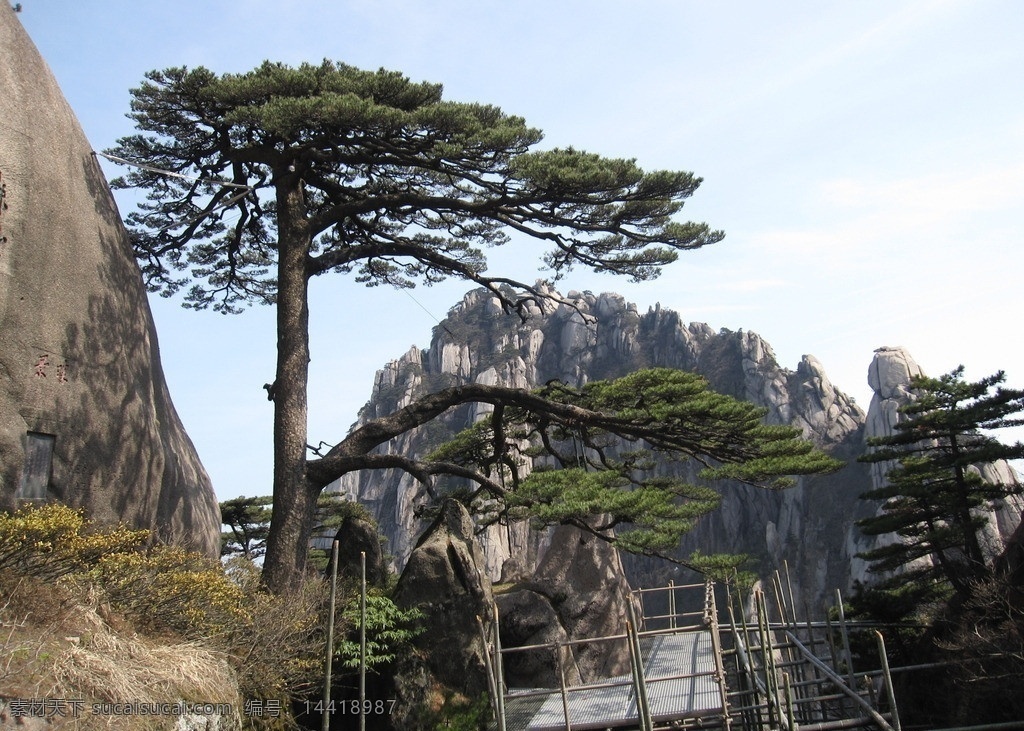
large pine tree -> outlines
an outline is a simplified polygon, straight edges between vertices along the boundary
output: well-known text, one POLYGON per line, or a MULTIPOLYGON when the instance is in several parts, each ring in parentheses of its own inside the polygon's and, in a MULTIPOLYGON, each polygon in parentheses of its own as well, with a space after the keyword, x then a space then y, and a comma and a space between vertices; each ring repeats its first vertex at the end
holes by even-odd
POLYGON ((1024 457, 1024 443, 1004 444, 987 432, 1024 424, 1024 419, 1013 417, 1024 410, 1024 391, 1005 388, 1003 371, 975 382, 964 381, 962 366, 936 379, 917 375, 910 384, 916 398, 898 410, 902 416, 891 435, 872 439, 869 444, 875 448, 860 460, 867 462, 899 462, 886 475, 886 485, 862 494, 863 499, 884 501, 879 515, 857 522, 863 532, 869 535, 894 535, 891 543, 861 555, 871 562, 871 571, 895 574, 881 583, 883 588, 898 588, 919 596, 931 595, 935 589, 948 584, 961 599, 969 596, 974 582, 991 577, 991 552, 987 552, 979 536, 987 515, 1003 498, 1021 493, 1024 488, 1018 481, 995 482, 984 479, 978 467, 998 461, 1024 457))
MULTIPOLYGON (((295 68, 268 62, 248 73, 218 75, 204 68, 155 70, 133 94, 131 113, 140 133, 120 140, 110 154, 137 165, 118 185, 146 189, 148 198, 128 220, 137 254, 150 287, 168 296, 186 287, 186 305, 232 312, 251 302, 274 304, 277 312, 277 372, 269 391, 275 407, 273 513, 266 545, 264 580, 274 591, 287 589, 304 568, 319 495, 325 486, 347 472, 365 469, 403 469, 426 481, 439 474, 463 475, 497 493, 501 486, 470 466, 374 452, 381 444, 456 405, 475 401, 525 409, 550 424, 591 423, 615 435, 674 439, 684 447, 700 439, 687 423, 656 423, 648 413, 621 418, 619 407, 607 411, 583 408, 557 398, 471 383, 425 396, 398 412, 362 426, 317 460, 307 454, 307 395, 309 351, 309 280, 330 273, 348 274, 364 284, 404 287, 455 277, 484 286, 510 313, 553 296, 550 291, 488 273, 484 249, 510 243, 514 231, 518 247, 535 240, 547 248, 541 257, 555 279, 577 266, 647 281, 683 251, 718 242, 723 235, 702 224, 674 220, 701 180, 688 172, 643 171, 632 160, 610 159, 570 148, 537 150, 542 133, 493 106, 443 101, 440 84, 414 83, 395 71, 370 72, 327 61, 295 68)), ((708 459, 729 461, 734 447, 755 460, 777 444, 741 430, 736 444, 716 440, 716 418, 707 423, 708 459)))

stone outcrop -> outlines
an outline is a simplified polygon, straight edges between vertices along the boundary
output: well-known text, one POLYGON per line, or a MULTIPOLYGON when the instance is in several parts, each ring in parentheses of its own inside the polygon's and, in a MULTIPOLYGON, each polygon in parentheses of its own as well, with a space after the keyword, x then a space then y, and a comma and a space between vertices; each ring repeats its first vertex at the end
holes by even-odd
POLYGON ((1006 549, 997 561, 996 566, 997 575, 1004 577, 1010 586, 1016 590, 1016 605, 1024 609, 1024 522, 1022 522, 1007 541, 1006 549))
MULTIPOLYGON (((524 586, 495 597, 499 613, 499 628, 503 648, 524 648, 540 645, 563 645, 570 640, 554 606, 560 596, 550 597, 538 590, 524 586)), ((569 685, 579 684, 582 679, 577 665, 569 655, 569 651, 551 647, 545 647, 518 651, 505 655, 503 671, 508 688, 559 688, 563 679, 569 685)))
MULTIPOLYGON (((372 521, 354 516, 347 516, 339 526, 334 538, 338 543, 338 576, 340 580, 360 581, 363 573, 363 554, 365 554, 365 577, 368 585, 382 587, 386 585, 389 577, 389 570, 385 563, 379 534, 376 526, 372 521)), ((325 543, 322 547, 331 554, 333 548, 325 543)), ((328 564, 328 576, 332 568, 328 564)))
MULTIPOLYGON (((464 506, 452 499, 442 503, 440 515, 424 534, 410 556, 394 592, 394 602, 403 609, 418 608, 423 614, 423 626, 428 629, 414 640, 422 659, 432 676, 443 685, 474 699, 487 690, 483 642, 476 617, 486 622, 492 613, 493 599, 490 580, 483 569, 483 555, 475 538, 473 522, 464 506)), ((409 699, 413 707, 426 705, 425 699, 409 699)))
POLYGON ((102 523, 123 522, 155 531, 160 537, 216 555, 219 550, 219 511, 210 481, 172 405, 161 368, 156 335, 141 276, 109 189, 91 148, 51 74, 7 3, 0 7, 0 182, 3 193, 0 203, 0 508, 12 508, 20 498, 53 499, 86 508, 90 517, 102 523))
MULTIPOLYGON (((495 595, 499 610, 502 647, 509 648, 625 634, 631 592, 616 549, 591 534, 570 526, 560 526, 552 530, 550 544, 532 578, 506 593, 495 595)), ((505 658, 505 678, 510 687, 559 687, 561 671, 567 683, 589 682, 629 673, 629 649, 624 642, 567 646, 562 654, 547 649, 508 654, 505 658)))
MULTIPOLYGON (((656 306, 643 313, 619 295, 568 292, 565 304, 543 311, 534 306, 527 321, 504 314, 486 291, 470 291, 435 330, 429 349, 413 348, 378 372, 371 398, 361 413, 361 420, 371 419, 407 405, 418 394, 466 381, 532 387, 556 378, 573 385, 622 375, 642 367, 673 367, 702 373, 717 390, 766 408, 768 422, 794 425, 825 450, 848 464, 833 475, 800 478, 791 490, 769 491, 731 483, 719 483, 723 504, 684 538, 679 553, 743 553, 752 557, 752 570, 762 575, 788 567, 795 595, 817 607, 838 588, 848 591, 855 581, 870 578, 856 554, 870 547, 855 525, 855 520, 874 514, 877 507, 858 497, 872 485, 872 470, 855 459, 865 451, 865 434, 875 434, 895 411, 916 366, 907 354, 875 359, 869 376, 879 404, 869 415, 831 383, 821 362, 806 354, 792 371, 779 365, 769 343, 752 331, 715 330, 703 323, 684 323, 678 313, 656 306)), ((414 508, 427 500, 424 489, 406 474, 350 474, 333 487, 371 508, 400 567, 422 529, 414 508)), ((496 581, 507 565, 509 578, 526 578, 543 562, 552 537, 521 524, 490 528, 481 535, 487 574, 496 581)), ((485 413, 489 407, 463 406, 424 428, 403 435, 382 448, 404 454, 423 454, 485 413)), ((669 563, 622 556, 625 573, 633 587, 689 582, 669 563)), ((1013 509, 1000 512, 994 519, 1011 530, 1021 518, 1013 509)), ((694 478, 686 464, 663 467, 694 478)))

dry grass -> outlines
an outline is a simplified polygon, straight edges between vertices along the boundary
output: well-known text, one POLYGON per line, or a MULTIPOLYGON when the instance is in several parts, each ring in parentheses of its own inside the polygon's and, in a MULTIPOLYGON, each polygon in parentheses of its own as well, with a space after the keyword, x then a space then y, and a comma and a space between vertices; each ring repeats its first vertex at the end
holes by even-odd
MULTIPOLYGON (((4 582, 8 598, 0 606, 0 640, 3 644, 0 665, 0 695, 6 699, 82 700, 82 710, 75 719, 71 707, 65 703, 66 717, 51 715, 51 729, 161 730, 174 728, 178 718, 172 715, 119 715, 93 713, 93 704, 172 704, 180 702, 231 704, 235 717, 222 718, 222 729, 239 728, 242 705, 237 693, 237 683, 226 657, 192 643, 159 642, 115 629, 102 615, 109 614, 96 604, 70 603, 61 587, 55 587, 47 603, 44 588, 21 579, 13 584, 4 582), (52 606, 57 598, 64 610, 38 619, 24 609, 29 597, 40 607, 52 606)), ((4 713, 12 716, 10 705, 4 713)))
POLYGON ((229 716, 217 716, 218 724, 201 727, 229 731, 242 727, 264 730, 294 728, 289 699, 306 696, 319 688, 323 646, 324 581, 313 576, 289 596, 268 595, 260 588, 259 569, 250 562, 232 562, 229 566, 179 548, 164 546, 142 547, 142 535, 122 528, 96 530, 80 513, 57 504, 0 515, 0 730, 20 724, 20 715, 31 716, 32 727, 90 729, 142 729, 153 731, 178 727, 183 704, 230 704, 229 716), (278 703, 275 713, 246 715, 245 698, 261 704, 278 703))

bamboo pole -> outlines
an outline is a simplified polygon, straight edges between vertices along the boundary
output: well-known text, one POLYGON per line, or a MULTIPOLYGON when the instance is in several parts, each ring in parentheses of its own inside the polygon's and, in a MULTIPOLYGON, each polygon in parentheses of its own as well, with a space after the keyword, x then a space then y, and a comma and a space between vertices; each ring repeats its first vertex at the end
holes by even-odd
MULTIPOLYGON (((773 576, 773 586, 776 596, 776 600, 779 607, 780 620, 784 628, 796 631, 795 608, 792 603, 792 597, 788 597, 782 582, 782 575, 777 569, 773 576)), ((800 667, 794 659, 794 654, 791 646, 786 645, 781 650, 784 663, 791 668, 792 676, 789 680, 799 682, 803 680, 800 667)), ((797 694, 801 694, 801 686, 797 685, 797 694)), ((806 720, 805 716, 800 720, 806 720)))
POLYGON ((366 618, 367 614, 366 605, 367 592, 366 571, 366 552, 361 552, 360 612, 360 661, 359 684, 359 731, 365 731, 366 715, 365 711, 366 691, 366 618))
POLYGON ((505 689, 503 670, 502 651, 500 638, 498 609, 496 603, 493 607, 494 652, 495 662, 495 676, 497 687, 497 698, 499 711, 497 720, 498 726, 498 731, 506 731, 506 725, 504 697, 505 689))
POLYGON ((669 583, 669 590, 668 594, 669 602, 670 628, 675 630, 676 626, 676 602, 674 581, 670 580, 669 583))
POLYGON ((483 647, 483 657, 485 665, 485 671, 487 675, 488 686, 492 708, 495 718, 497 721, 498 709, 496 694, 496 683, 494 675, 494 670, 484 625, 481 617, 477 614, 476 619, 483 647))
POLYGON ((856 692, 855 687, 846 685, 845 680, 809 651, 795 635, 786 631, 790 639, 804 656, 806 660, 817 667, 840 691, 863 709, 883 731, 896 731, 889 723, 856 692))
MULTIPOLYGON (((807 635, 808 647, 812 653, 816 652, 816 648, 818 641, 814 636, 813 628, 810 616, 810 609, 809 605, 805 604, 805 623, 807 635)), ((809 694, 816 699, 822 694, 822 685, 821 678, 816 668, 812 664, 811 671, 814 681, 814 690, 809 694)), ((821 721, 827 720, 827 716, 824 704, 817 699, 816 702, 807 715, 808 720, 813 717, 813 707, 817 707, 821 721)))
POLYGON ((788 561, 784 559, 783 566, 786 580, 786 584, 791 612, 793 617, 793 624, 797 624, 797 616, 796 607, 788 561))
POLYGON ((709 590, 710 608, 709 617, 711 638, 715 663, 715 679, 718 686, 722 706, 723 724, 725 731, 731 731, 731 722, 728 701, 728 694, 726 684, 726 677, 719 631, 717 603, 714 592, 714 584, 709 581, 707 585, 709 590))
POLYGON ((841 635, 847 664, 849 683, 851 689, 856 687, 856 683, 849 637, 842 597, 840 590, 836 588, 837 609, 838 607, 841 635))
MULTIPOLYGON (((736 588, 738 607, 744 642, 747 652, 752 652, 751 631, 748 625, 744 607, 744 602, 742 592, 737 582, 736 588)), ((748 675, 754 694, 754 702, 757 707, 755 712, 757 719, 757 725, 760 729, 763 725, 759 690, 760 684, 756 676, 756 669, 753 665, 753 658, 751 658, 749 663, 745 663, 749 669, 748 675)), ((765 697, 767 700, 767 695, 765 692, 765 697)))
POLYGON ((329 614, 327 620, 327 635, 325 651, 325 677, 322 700, 321 719, 321 731, 329 731, 330 721, 330 713, 333 653, 334 623, 338 561, 339 543, 336 539, 332 545, 332 556, 331 585, 329 605, 329 614))
MULTIPOLYGON (((646 689, 641 655, 633 619, 627 619, 627 630, 630 659, 638 718, 638 725, 642 731, 653 731, 646 701, 646 689)), ((630 615, 635 614, 631 610, 630 615)))
POLYGON ((569 706, 567 689, 565 675, 565 653, 567 649, 564 645, 558 644, 557 655, 561 695, 565 725, 565 731, 571 731, 571 726, 569 706))
POLYGON ((788 731, 796 731, 796 723, 794 717, 794 701, 793 690, 789 673, 785 672, 782 675, 785 695, 786 707, 786 719, 788 727, 788 731))
POLYGON ((895 731, 901 731, 901 725, 897 708, 895 695, 888 661, 886 648, 883 635, 876 630, 877 641, 883 676, 889 704, 892 724, 895 731))

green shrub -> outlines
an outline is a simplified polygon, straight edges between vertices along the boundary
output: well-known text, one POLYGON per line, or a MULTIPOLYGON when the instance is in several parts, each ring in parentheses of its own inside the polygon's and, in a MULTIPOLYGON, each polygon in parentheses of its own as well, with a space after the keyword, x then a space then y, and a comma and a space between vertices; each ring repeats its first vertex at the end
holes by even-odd
MULTIPOLYGON (((409 642, 424 629, 416 624, 424 615, 416 608, 401 610, 389 597, 376 593, 367 595, 366 610, 366 666, 370 670, 394 660, 398 652, 407 647, 409 642)), ((341 639, 336 645, 336 653, 343 667, 356 671, 360 664, 360 641, 359 634, 360 612, 360 596, 356 594, 349 598, 342 611, 343 625, 352 629, 348 634, 339 633, 341 639)))

